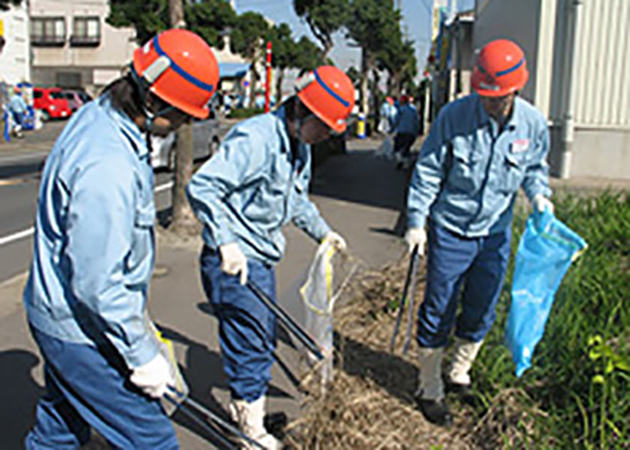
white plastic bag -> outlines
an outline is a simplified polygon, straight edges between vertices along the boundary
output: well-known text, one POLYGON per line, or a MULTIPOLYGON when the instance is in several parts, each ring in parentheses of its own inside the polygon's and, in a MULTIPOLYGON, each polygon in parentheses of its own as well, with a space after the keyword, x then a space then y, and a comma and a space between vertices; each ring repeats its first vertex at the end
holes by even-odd
POLYGON ((391 158, 393 155, 393 138, 391 135, 387 135, 377 150, 376 155, 383 158, 391 158))
MULTIPOLYGON (((325 357, 324 361, 319 363, 321 381, 324 386, 332 381, 333 365, 333 310, 335 298, 333 294, 333 270, 332 259, 335 253, 335 249, 328 241, 324 241, 319 247, 309 270, 307 280, 301 288, 300 293, 305 305, 306 330, 322 349, 325 357)), ((308 352, 308 362, 314 368, 318 361, 308 352)))

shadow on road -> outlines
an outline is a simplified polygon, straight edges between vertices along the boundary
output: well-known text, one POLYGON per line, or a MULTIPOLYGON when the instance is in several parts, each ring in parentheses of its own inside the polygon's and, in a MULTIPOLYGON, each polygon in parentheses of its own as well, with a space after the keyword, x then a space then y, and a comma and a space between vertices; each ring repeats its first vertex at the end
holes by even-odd
POLYGON ((45 159, 43 157, 7 164, 0 165, 0 179, 5 179, 24 176, 27 175, 38 178, 43 167, 45 159))
POLYGON ((380 208, 402 211, 406 201, 406 188, 410 172, 396 169, 396 164, 392 161, 375 156, 374 152, 368 151, 358 151, 330 157, 322 167, 315 171, 311 185, 312 194, 380 208))
MULTIPOLYGON (((179 366, 190 390, 190 397, 226 421, 231 422, 229 415, 222 405, 212 393, 214 389, 228 391, 228 380, 224 373, 221 356, 216 352, 209 350, 208 347, 193 340, 178 331, 158 325, 164 337, 187 347, 185 367, 179 366)), ((190 430, 214 445, 219 449, 225 448, 218 440, 182 412, 178 411, 174 414, 173 419, 178 424, 190 430)), ((290 397, 288 393, 270 383, 268 397, 290 397)))
POLYGON ((3 450, 24 449, 23 441, 30 428, 35 416, 35 407, 40 396, 44 394, 44 389, 37 384, 31 375, 32 369, 38 365, 40 361, 39 357, 30 352, 22 350, 10 350, 0 352, 0 401, 0 426, 2 430, 0 441, 3 450))

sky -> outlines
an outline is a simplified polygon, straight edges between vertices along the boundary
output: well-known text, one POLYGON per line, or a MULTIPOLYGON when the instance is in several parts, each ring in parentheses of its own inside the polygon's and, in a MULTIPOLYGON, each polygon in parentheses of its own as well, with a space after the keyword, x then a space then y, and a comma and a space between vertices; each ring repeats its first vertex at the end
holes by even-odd
MULTIPOLYGON (((414 41, 420 71, 424 66, 431 44, 431 28, 433 0, 395 0, 395 4, 400 4, 403 17, 403 31, 407 33, 408 37, 414 41)), ((234 0, 236 9, 239 14, 246 11, 255 11, 261 13, 277 24, 284 22, 290 25, 296 39, 305 34, 314 42, 318 43, 306 24, 294 13, 293 0, 234 0)), ((360 51, 352 46, 352 42, 344 38, 343 33, 336 33, 335 38, 335 44, 330 55, 337 65, 345 69, 351 66, 359 69, 360 63, 360 51)), ((456 0, 458 9, 462 10, 473 9, 475 0, 456 0)), ((440 0, 446 4, 448 0, 440 0)))

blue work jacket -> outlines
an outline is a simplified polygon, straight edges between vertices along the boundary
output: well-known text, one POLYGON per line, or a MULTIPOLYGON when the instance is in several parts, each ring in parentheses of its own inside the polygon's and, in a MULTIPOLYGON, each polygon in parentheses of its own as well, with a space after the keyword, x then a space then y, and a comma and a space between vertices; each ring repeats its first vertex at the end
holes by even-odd
POLYGON ((419 117, 416 107, 408 103, 399 107, 395 119, 395 132, 398 134, 409 134, 417 136, 419 132, 419 117))
POLYGON ((384 102, 381 107, 380 110, 380 115, 385 118, 389 121, 390 126, 393 126, 395 123, 397 115, 397 110, 395 106, 394 105, 387 102, 384 102))
POLYGON ((41 182, 37 210, 33 260, 29 279, 23 296, 29 323, 42 332, 65 341, 88 344, 103 342, 113 344, 129 367, 138 367, 157 356, 158 348, 151 333, 147 332, 144 319, 146 299, 155 256, 154 231, 155 210, 153 193, 154 178, 144 137, 138 127, 124 114, 113 109, 107 97, 100 97, 75 113, 57 140, 47 159, 41 182))
POLYGON ((187 190, 188 197, 193 210, 204 225, 203 238, 206 245, 215 250, 222 245, 236 241, 247 258, 253 258, 269 263, 277 263, 284 253, 285 243, 281 228, 290 221, 319 242, 331 230, 308 197, 311 166, 310 146, 301 144, 299 148, 299 156, 293 160, 283 107, 276 112, 257 116, 238 124, 231 130, 223 141, 218 152, 200 168, 192 178, 187 190))
POLYGON ((9 106, 12 112, 17 113, 23 113, 26 111, 27 107, 26 103, 24 99, 21 95, 17 94, 14 94, 11 98, 9 104, 9 106))
POLYGON ((546 161, 549 145, 548 127, 542 114, 520 97, 516 97, 511 117, 500 132, 497 122, 488 116, 478 95, 474 94, 447 104, 440 113, 421 149, 409 188, 407 212, 409 228, 424 227, 428 215, 438 224, 460 235, 470 237, 481 237, 504 229, 511 224, 513 205, 519 187, 523 188, 530 202, 536 194, 551 195, 548 183, 548 166, 546 161))

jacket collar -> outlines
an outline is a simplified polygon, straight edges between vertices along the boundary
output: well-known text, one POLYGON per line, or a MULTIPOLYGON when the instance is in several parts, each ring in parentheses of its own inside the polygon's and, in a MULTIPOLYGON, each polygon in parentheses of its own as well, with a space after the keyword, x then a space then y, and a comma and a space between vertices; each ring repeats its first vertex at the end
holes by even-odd
MULTIPOLYGON (((511 115, 504 127, 505 130, 513 130, 518 127, 520 115, 523 107, 521 103, 522 99, 517 95, 515 98, 511 115)), ((492 123, 497 124, 487 113, 481 101, 481 97, 477 94, 474 94, 476 98, 476 110, 478 121, 481 126, 489 125, 492 123)))
MULTIPOLYGON (((291 146, 286 119, 286 114, 285 107, 282 106, 272 113, 277 118, 276 127, 277 131, 280 135, 282 140, 282 153, 290 153, 291 146)), ((299 145, 298 158, 301 162, 299 167, 303 167, 307 160, 310 149, 310 145, 300 142, 299 145)))

